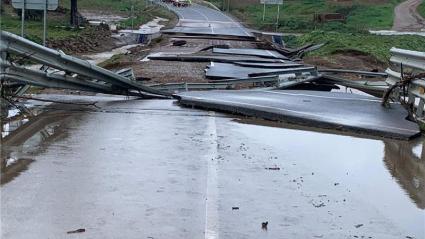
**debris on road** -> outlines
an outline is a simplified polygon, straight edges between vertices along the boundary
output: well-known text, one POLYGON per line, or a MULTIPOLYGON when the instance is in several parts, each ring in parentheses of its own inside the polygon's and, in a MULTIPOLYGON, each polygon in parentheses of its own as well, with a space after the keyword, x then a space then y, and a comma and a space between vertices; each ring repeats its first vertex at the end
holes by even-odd
POLYGON ((86 230, 84 229, 76 229, 78 230, 68 231, 67 234, 84 233, 86 230))
POLYGON ((183 40, 174 40, 173 42, 172 40, 172 45, 175 46, 183 46, 187 44, 187 41, 183 40))
POLYGON ((264 222, 263 221, 261 225, 263 230, 267 231, 268 229, 268 221, 264 222))
POLYGON ((268 170, 272 170, 279 171, 280 169, 280 167, 274 166, 275 167, 271 167, 265 168, 268 170))
POLYGON ((365 224, 359 224, 355 225, 355 228, 359 228, 363 226, 365 224))

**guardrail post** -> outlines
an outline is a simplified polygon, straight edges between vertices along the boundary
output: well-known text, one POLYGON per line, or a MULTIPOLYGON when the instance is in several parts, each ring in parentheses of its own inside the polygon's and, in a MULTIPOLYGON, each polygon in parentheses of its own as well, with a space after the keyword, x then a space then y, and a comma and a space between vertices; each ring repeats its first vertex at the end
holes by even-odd
MULTIPOLYGON (((3 85, 4 81, 3 77, 5 73, 6 67, 2 64, 7 62, 6 61, 7 53, 0 47, 0 77, 1 81, 0 88, 1 93, 3 93, 3 85)), ((0 43, 2 43, 1 40, 0 43)))
POLYGON ((416 113, 416 115, 420 118, 422 118, 424 115, 424 111, 425 101, 422 99, 420 99, 416 113))

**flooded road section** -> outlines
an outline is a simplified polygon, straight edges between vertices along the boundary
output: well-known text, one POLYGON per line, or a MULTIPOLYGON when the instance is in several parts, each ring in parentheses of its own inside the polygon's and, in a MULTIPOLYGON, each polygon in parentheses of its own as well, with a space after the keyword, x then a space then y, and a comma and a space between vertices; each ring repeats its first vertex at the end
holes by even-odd
POLYGON ((77 101, 97 101, 96 106, 68 105, 31 105, 24 113, 12 110, 9 117, 2 121, 1 164, 1 238, 242 238, 425 238, 425 153, 423 139, 410 142, 370 139, 290 128, 283 128, 281 124, 237 118, 222 114, 180 107, 170 100, 130 100, 120 97, 44 96, 50 98, 77 101), (80 234, 67 234, 70 230, 80 234))

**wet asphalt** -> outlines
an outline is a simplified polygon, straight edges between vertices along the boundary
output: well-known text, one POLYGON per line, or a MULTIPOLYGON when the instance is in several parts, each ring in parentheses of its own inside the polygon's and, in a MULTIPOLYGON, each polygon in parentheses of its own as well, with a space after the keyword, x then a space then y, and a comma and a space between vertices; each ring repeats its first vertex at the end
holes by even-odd
POLYGON ((244 37, 253 37, 252 33, 238 22, 224 13, 198 4, 193 4, 189 7, 175 7, 171 4, 160 3, 178 16, 179 22, 175 28, 162 32, 176 33, 212 35, 222 35, 244 37))
POLYGON ((425 153, 423 140, 403 141, 364 138, 328 132, 313 131, 306 128, 292 128, 282 124, 181 107, 171 100, 130 100, 119 97, 43 96, 75 102, 97 102, 96 106, 29 103, 33 116, 24 117, 15 110, 8 120, 2 120, 1 175, 1 238, 398 238, 424 238, 425 211, 425 153), (79 233, 66 234, 82 228, 79 233))

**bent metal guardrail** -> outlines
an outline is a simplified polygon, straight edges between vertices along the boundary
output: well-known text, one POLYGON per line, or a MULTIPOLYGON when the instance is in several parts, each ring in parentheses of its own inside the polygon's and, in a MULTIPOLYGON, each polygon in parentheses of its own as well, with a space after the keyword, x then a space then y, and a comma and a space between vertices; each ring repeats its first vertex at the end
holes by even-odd
POLYGON ((425 123, 425 116, 424 112, 425 100, 425 52, 412 51, 398 48, 392 48, 391 51, 392 56, 390 61, 392 66, 386 70, 388 77, 386 81, 390 86, 394 86, 398 85, 401 87, 395 87, 392 93, 392 98, 397 99, 401 102, 409 107, 415 119, 421 123, 425 123))
POLYGON ((137 82, 88 62, 66 54, 40 45, 11 33, 3 31, 1 31, 0 40, 0 77, 4 80, 19 80, 28 84, 32 84, 37 83, 46 87, 57 88, 68 88, 72 85, 72 89, 88 90, 96 92, 106 93, 121 94, 128 95, 137 92, 141 95, 145 94, 166 96, 170 96, 170 94, 141 84, 137 82), (39 70, 29 70, 22 67, 17 67, 7 59, 7 54, 14 54, 19 56, 23 59, 29 59, 40 64, 65 72, 65 76, 55 73, 49 73, 39 70), (32 80, 30 76, 35 76, 32 80))

